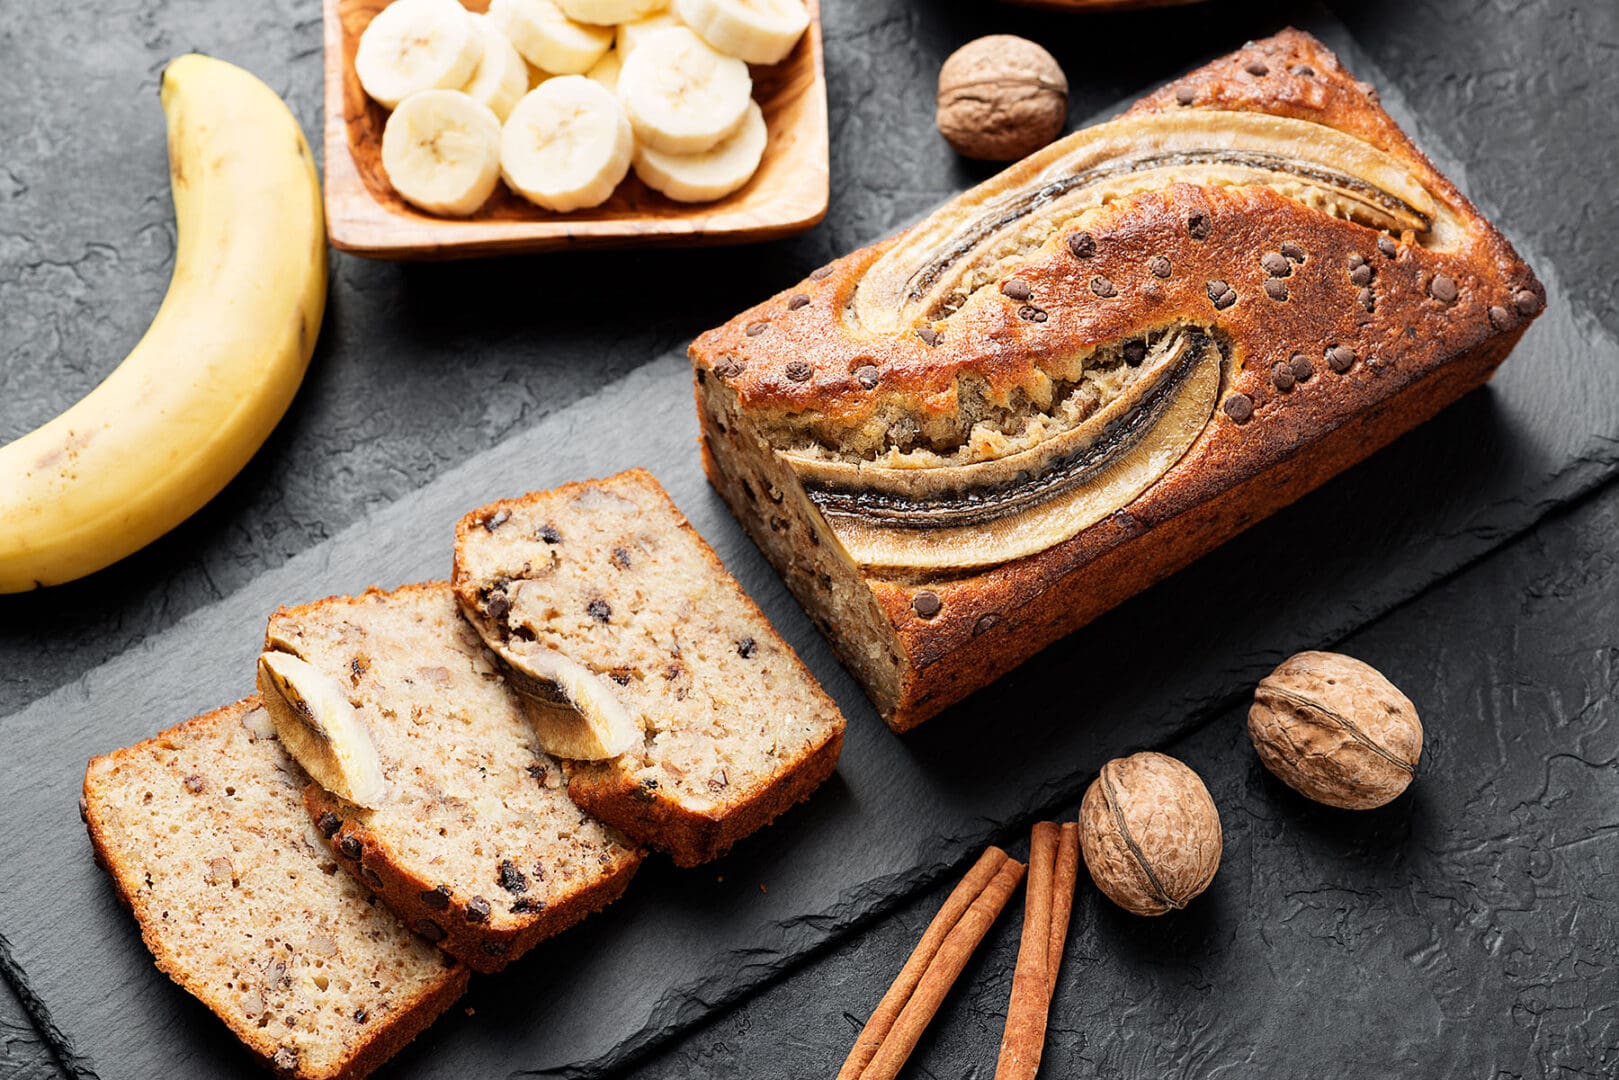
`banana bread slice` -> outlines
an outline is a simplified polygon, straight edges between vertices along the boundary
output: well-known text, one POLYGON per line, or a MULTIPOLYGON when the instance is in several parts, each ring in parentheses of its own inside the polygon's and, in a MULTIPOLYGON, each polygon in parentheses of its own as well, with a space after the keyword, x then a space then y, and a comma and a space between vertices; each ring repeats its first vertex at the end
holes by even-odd
POLYGON ((312 783, 305 790, 306 808, 342 863, 382 897, 412 928, 479 971, 497 971, 535 945, 618 898, 640 864, 642 853, 570 801, 558 763, 538 749, 528 720, 471 628, 461 619, 447 583, 433 582, 279 609, 269 620, 266 648, 293 654, 340 680, 360 711, 382 763, 387 792, 376 809, 362 809, 312 783))
POLYGON ((257 1057, 282 1076, 355 1080, 370 1073, 448 1008, 467 985, 468 970, 411 933, 365 889, 338 870, 309 820, 300 796, 307 777, 281 746, 256 697, 187 721, 138 745, 95 758, 88 764, 81 807, 99 863, 109 872, 121 899, 132 911, 159 969, 212 1010, 257 1057))
MULTIPOLYGON (((845 724, 836 706, 649 473, 635 471, 491 504, 467 515, 458 523, 453 584, 463 611, 501 662, 520 677, 547 668, 546 655, 561 655, 577 677, 593 683, 589 695, 610 697, 626 710, 641 734, 628 751, 608 761, 570 763, 569 793, 578 804, 640 842, 666 850, 683 867, 711 860, 810 794, 835 768, 845 724)), ((534 692, 533 679, 517 677, 512 685, 529 693, 531 708, 545 708, 551 695, 534 692)))

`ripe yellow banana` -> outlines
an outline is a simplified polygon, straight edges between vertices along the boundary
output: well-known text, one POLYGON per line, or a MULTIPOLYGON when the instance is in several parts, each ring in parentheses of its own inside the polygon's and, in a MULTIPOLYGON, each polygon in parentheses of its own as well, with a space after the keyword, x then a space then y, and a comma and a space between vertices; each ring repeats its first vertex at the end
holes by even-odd
POLYGON ((0 448, 0 592, 17 592, 76 579, 117 561, 164 534, 207 502, 245 465, 285 412, 305 372, 323 317, 327 280, 327 253, 320 187, 310 150, 293 115, 270 87, 240 68, 206 56, 185 55, 170 62, 161 80, 178 236, 170 289, 144 337, 122 363, 85 398, 43 426, 0 448))

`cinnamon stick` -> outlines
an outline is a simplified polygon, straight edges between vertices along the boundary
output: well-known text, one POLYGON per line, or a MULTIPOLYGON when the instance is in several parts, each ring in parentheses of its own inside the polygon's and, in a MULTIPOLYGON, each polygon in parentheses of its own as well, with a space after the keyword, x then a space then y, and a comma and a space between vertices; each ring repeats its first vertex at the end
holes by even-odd
POLYGON ((983 892, 1009 858, 1000 848, 991 845, 957 885, 929 925, 900 972, 871 1015, 838 1075, 838 1080, 860 1080, 863 1072, 882 1044, 948 935, 971 905, 983 892))
POLYGON ((895 1080, 962 970, 1023 878, 1024 865, 1008 857, 981 893, 971 902, 954 927, 949 931, 888 1032, 863 1072, 859 1073, 859 1080, 895 1080))
POLYGON ((1079 861, 1079 837, 1077 820, 1061 824, 1054 871, 1050 934, 1048 939, 1047 962, 1049 981, 1048 1003, 1055 993, 1067 938, 1076 886, 1079 861))
POLYGON ((1032 1080, 1037 1074, 1044 1043, 1052 981, 1048 959, 1052 934, 1053 887, 1060 830, 1055 822, 1038 822, 1032 829, 1024 924, 995 1080, 1032 1080))

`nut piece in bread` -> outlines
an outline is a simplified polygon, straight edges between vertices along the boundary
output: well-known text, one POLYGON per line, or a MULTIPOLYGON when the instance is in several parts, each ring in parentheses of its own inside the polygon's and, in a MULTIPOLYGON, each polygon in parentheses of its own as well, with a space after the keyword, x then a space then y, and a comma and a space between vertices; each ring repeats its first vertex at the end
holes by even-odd
POLYGON ((698 338, 690 347, 709 478, 897 731, 918 723, 1364 457, 1484 381, 1544 306, 1545 290, 1506 240, 1428 160, 1328 50, 1305 33, 1289 31, 1245 47, 1151 94, 1120 117, 1071 134, 949 202, 908 230, 813 272, 807 280, 698 338))

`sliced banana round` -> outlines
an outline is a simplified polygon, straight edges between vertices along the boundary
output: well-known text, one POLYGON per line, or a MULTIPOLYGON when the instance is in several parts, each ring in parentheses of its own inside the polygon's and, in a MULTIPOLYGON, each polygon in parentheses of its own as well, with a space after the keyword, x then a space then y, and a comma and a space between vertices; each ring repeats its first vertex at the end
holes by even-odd
POLYGON ((600 84, 616 97, 618 77, 621 69, 620 57, 616 50, 609 52, 591 68, 586 77, 600 84))
POLYGON ((544 208, 563 212, 601 204, 613 193, 628 171, 635 146, 632 130, 617 99, 600 84, 577 74, 550 79, 524 97, 514 109, 501 134, 500 163, 506 182, 515 192, 544 208))
POLYGON ((361 34, 354 61, 355 72, 366 94, 390 110, 411 94, 430 89, 459 89, 471 79, 483 52, 483 39, 458 0, 396 0, 378 12, 361 34))
POLYGON ((615 47, 621 59, 628 57, 638 45, 654 33, 684 26, 678 17, 669 12, 661 12, 633 22, 627 22, 617 27, 616 34, 615 47))
POLYGON ((751 178, 759 166, 768 139, 766 123, 759 105, 751 103, 740 129, 708 151, 692 155, 672 155, 644 146, 637 146, 633 164, 637 176, 648 186, 679 202, 709 202, 722 198, 743 187, 751 178))
POLYGON ((753 64, 774 64, 786 58, 808 26, 809 18, 802 0, 672 0, 675 13, 715 49, 753 64))
POLYGON ((477 211, 493 192, 500 175, 501 125, 494 111, 462 91, 432 90, 410 95, 389 116, 384 129, 381 152, 382 164, 392 186, 407 202, 429 213, 464 217, 477 211))
POLYGON ((257 670, 257 683, 264 707, 284 748, 318 784, 332 793, 361 807, 376 808, 383 800, 386 788, 380 759, 359 711, 349 700, 341 685, 330 675, 291 653, 272 650, 260 654, 257 670))
POLYGON ((572 20, 551 0, 491 0, 487 12, 526 60, 535 67, 552 74, 581 74, 589 70, 613 44, 613 28, 589 25, 572 20))
POLYGON ((472 15, 473 20, 483 40, 483 53, 477 68, 464 91, 475 100, 489 107, 502 122, 529 88, 529 67, 501 29, 486 15, 472 15))
POLYGON ((670 154, 695 154, 709 149, 734 133, 745 118, 751 99, 751 78, 745 63, 714 51, 689 29, 683 27, 658 31, 644 40, 623 60, 618 85, 619 95, 638 141, 647 146, 670 154))
POLYGON ((558 5, 568 17, 582 23, 606 26, 635 21, 661 9, 666 6, 666 0, 556 0, 558 5))

